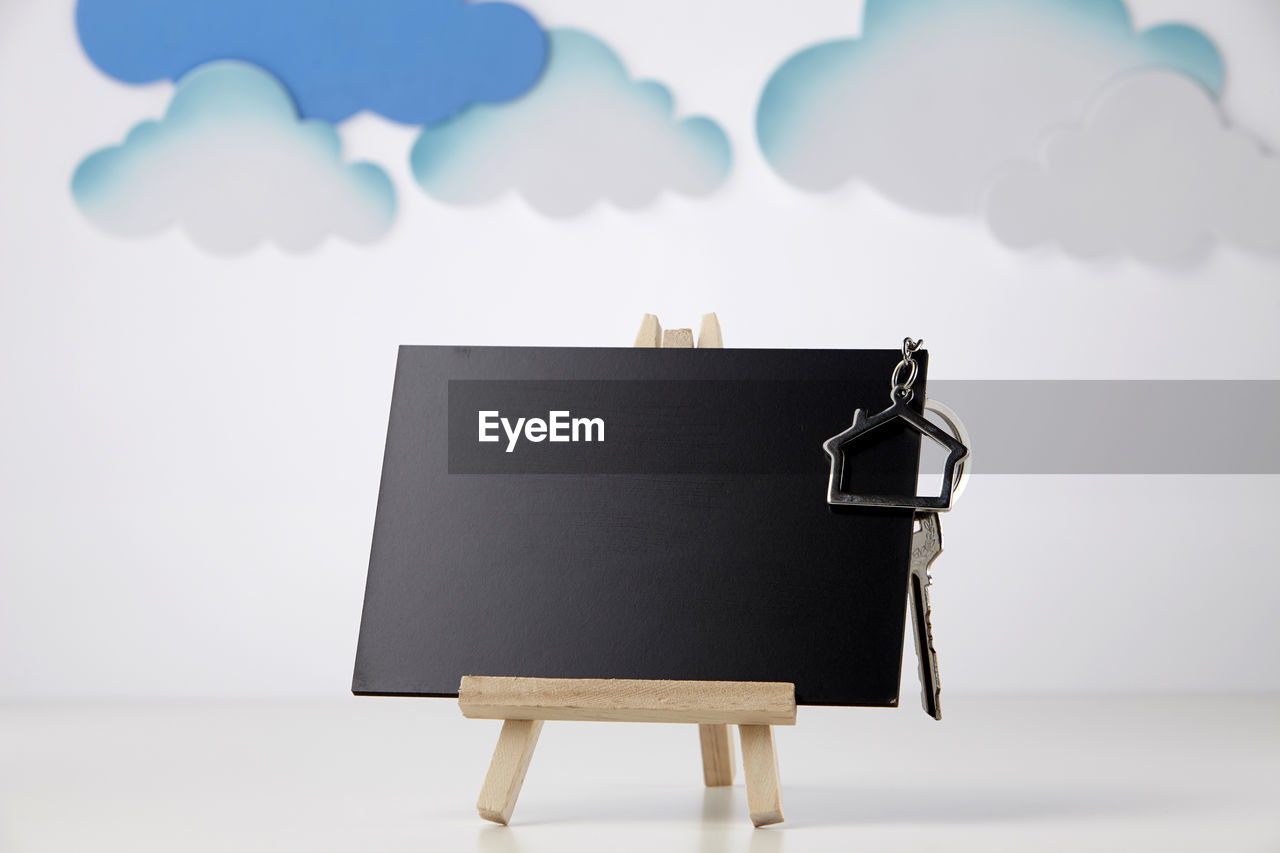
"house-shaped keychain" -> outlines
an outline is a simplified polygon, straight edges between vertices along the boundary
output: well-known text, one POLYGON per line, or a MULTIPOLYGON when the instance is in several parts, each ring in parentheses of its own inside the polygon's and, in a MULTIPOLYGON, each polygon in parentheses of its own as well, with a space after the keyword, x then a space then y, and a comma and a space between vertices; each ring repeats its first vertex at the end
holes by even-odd
POLYGON ((957 483, 969 451, 965 444, 909 406, 911 396, 895 398, 890 408, 868 417, 863 409, 856 409, 851 427, 823 442, 823 448, 831 460, 827 502, 834 506, 862 506, 886 508, 903 508, 939 512, 949 511, 953 502, 953 488, 957 483), (846 449, 879 429, 898 420, 921 435, 932 440, 948 451, 944 469, 939 496, 877 495, 857 494, 845 490, 846 449))
POLYGON ((914 395, 912 385, 919 370, 913 355, 923 342, 906 338, 903 343, 902 358, 891 375, 890 407, 870 417, 862 408, 856 409, 852 426, 822 443, 831 463, 827 499, 830 506, 865 507, 915 510, 915 527, 911 545, 908 602, 913 618, 913 633, 918 658, 922 706, 926 713, 935 719, 941 719, 939 667, 932 637, 931 610, 929 599, 930 567, 942 550, 942 533, 938 513, 950 510, 964 483, 966 461, 969 456, 968 435, 958 417, 947 406, 930 401, 922 408, 936 412, 954 432, 954 436, 926 418, 923 412, 909 407, 914 395), (900 422, 948 450, 939 496, 857 494, 845 490, 847 453, 851 446, 891 423, 900 422), (904 370, 906 379, 898 381, 904 370))

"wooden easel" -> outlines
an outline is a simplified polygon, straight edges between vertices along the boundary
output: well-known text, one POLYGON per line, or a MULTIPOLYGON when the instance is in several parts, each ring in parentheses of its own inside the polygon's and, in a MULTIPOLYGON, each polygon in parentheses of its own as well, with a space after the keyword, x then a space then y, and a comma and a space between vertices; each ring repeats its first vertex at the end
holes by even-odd
MULTIPOLYGON (((610 679, 562 679, 464 675, 459 688, 459 705, 464 717, 504 721, 477 804, 481 818, 507 825, 513 812, 544 721, 557 720, 690 723, 699 725, 704 782, 707 787, 732 786, 735 774, 733 749, 728 726, 739 726, 749 813, 756 828, 784 821, 772 725, 795 725, 796 707, 792 683, 610 679)), ((694 347, 692 329, 661 330, 657 316, 645 314, 635 342, 635 347, 694 347)), ((721 332, 715 313, 703 316, 697 344, 698 348, 722 348, 721 332)))

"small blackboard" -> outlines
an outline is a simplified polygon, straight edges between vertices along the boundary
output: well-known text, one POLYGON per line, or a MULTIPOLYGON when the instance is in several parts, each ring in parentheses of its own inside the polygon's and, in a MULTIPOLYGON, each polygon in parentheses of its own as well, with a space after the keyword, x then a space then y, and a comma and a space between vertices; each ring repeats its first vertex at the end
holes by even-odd
MULTIPOLYGON (((769 681, 793 682, 800 704, 897 705, 913 514, 904 510, 836 510, 825 503, 829 465, 821 442, 850 425, 855 407, 877 412, 888 404, 889 379, 900 351, 529 348, 405 346, 398 360, 353 684, 356 695, 456 696, 461 675, 769 681)), ((850 460, 856 488, 868 492, 915 493, 920 435, 888 430, 850 460)), ((923 399, 927 357, 921 352, 916 400, 923 399)))

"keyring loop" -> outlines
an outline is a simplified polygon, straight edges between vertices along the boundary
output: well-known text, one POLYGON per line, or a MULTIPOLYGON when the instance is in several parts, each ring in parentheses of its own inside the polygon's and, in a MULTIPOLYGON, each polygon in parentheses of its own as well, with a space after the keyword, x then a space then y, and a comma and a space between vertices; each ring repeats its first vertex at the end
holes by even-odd
POLYGON ((903 339, 902 350, 902 358, 895 366, 891 374, 891 384, 890 399, 892 404, 909 403, 913 398, 912 386, 918 375, 919 365, 912 356, 923 344, 923 339, 915 340, 907 337, 903 339), (904 381, 900 382, 899 377, 904 368, 908 369, 909 373, 904 381))
POLYGON ((953 436, 970 451, 968 456, 960 463, 957 469, 955 482, 952 484, 951 497, 953 505, 960 496, 964 490, 971 472, 972 452, 972 446, 969 435, 962 420, 951 408, 931 398, 926 398, 924 410, 936 414, 950 430, 953 436))
POLYGON ((910 392, 919 372, 919 364, 913 359, 905 359, 898 362, 891 375, 891 385, 895 398, 899 392, 910 392), (899 376, 904 367, 910 371, 904 383, 899 381, 899 376))

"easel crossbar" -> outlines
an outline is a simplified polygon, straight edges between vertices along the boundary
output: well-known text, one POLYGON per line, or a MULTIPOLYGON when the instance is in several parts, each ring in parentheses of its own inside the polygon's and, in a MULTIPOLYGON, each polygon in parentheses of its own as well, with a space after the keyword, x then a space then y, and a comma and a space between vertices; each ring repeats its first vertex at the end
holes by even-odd
POLYGON ((459 705, 464 717, 481 719, 646 722, 753 725, 794 725, 797 718, 793 684, 782 682, 694 681, 626 679, 560 679, 489 676, 463 676, 459 690, 459 705))

